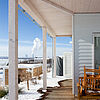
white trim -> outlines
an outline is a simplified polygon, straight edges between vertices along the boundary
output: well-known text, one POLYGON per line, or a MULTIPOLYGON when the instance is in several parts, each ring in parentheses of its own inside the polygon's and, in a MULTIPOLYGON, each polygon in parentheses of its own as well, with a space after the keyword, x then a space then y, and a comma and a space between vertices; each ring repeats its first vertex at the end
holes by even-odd
POLYGON ((94 32, 92 33, 94 37, 100 37, 100 32, 94 32))
POLYGON ((47 30, 45 26, 42 27, 43 33, 43 90, 46 90, 47 88, 47 30))
POLYGON ((9 0, 9 69, 8 73, 9 77, 9 100, 18 100, 18 0, 9 0))
POLYGON ((92 35, 93 40, 92 49, 92 67, 94 70, 95 66, 95 59, 94 61, 95 57, 94 50, 95 49, 94 45, 95 47, 94 42, 95 38, 94 40, 95 37, 100 37, 100 32, 94 32, 92 33, 93 37, 92 35))
POLYGON ((54 79, 56 76, 56 37, 53 37, 54 42, 53 40, 54 44, 53 50, 54 56, 54 71, 53 75, 54 79))
POLYGON ((75 88, 74 90, 75 86, 75 67, 74 69, 75 65, 75 61, 74 63, 75 56, 74 58, 75 53, 75 49, 74 45, 75 41, 74 28, 74 14, 72 17, 72 93, 75 94, 75 88))
POLYGON ((65 58, 65 55, 63 55, 63 76, 65 77, 66 76, 65 73, 65 66, 64 68, 65 64, 65 60, 64 62, 65 58))
POLYGON ((68 14, 73 15, 74 13, 74 12, 64 7, 53 2, 49 0, 41 0, 47 3, 53 7, 55 7, 55 8, 60 10, 68 14))
POLYGON ((54 44, 53 43, 54 41, 52 36, 52 78, 53 78, 54 66, 54 59, 53 61, 54 57, 54 53, 53 50, 54 44))
POLYGON ((92 50, 92 67, 94 70, 94 33, 92 38, 93 38, 92 50))
POLYGON ((3 85, 5 88, 5 68, 3 68, 3 85))

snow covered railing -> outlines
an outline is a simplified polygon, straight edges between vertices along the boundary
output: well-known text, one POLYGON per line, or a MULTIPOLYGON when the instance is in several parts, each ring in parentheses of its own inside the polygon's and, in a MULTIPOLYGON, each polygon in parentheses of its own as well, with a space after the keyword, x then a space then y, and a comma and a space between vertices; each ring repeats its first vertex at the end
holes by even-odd
MULTIPOLYGON (((27 75, 25 74, 30 73, 30 74, 28 74, 28 80, 32 79, 32 77, 34 77, 34 70, 36 73, 35 74, 37 74, 38 77, 40 74, 42 74, 42 64, 18 64, 18 73, 20 74, 18 75, 20 77, 20 81, 27 81, 27 75), (37 69, 39 69, 38 71, 37 69), (30 71, 29 70, 30 70, 30 71), (29 72, 28 71, 29 71, 29 72)), ((5 86, 5 85, 8 85, 8 69, 9 67, 8 66, 3 67, 3 85, 5 86)), ((35 76, 36 76, 36 75, 35 76)))

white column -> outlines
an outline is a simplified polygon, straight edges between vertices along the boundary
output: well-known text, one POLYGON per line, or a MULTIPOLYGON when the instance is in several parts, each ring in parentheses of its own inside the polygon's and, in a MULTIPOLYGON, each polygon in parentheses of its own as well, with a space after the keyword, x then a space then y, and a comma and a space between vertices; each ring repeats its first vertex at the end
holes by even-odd
POLYGON ((5 68, 3 68, 3 85, 5 88, 5 68))
POLYGON ((54 76, 54 68, 53 70, 54 66, 54 56, 53 52, 54 44, 53 40, 54 40, 52 36, 52 79, 54 76))
POLYGON ((56 37, 53 37, 54 41, 54 46, 53 50, 54 56, 54 72, 53 77, 56 77, 56 37))
POLYGON ((46 42, 47 32, 47 30, 45 26, 42 27, 43 33, 43 89, 46 90, 47 86, 47 63, 46 52, 47 54, 46 50, 47 46, 46 45, 47 40, 46 42))
POLYGON ((9 0, 9 100, 18 100, 18 0, 9 0))

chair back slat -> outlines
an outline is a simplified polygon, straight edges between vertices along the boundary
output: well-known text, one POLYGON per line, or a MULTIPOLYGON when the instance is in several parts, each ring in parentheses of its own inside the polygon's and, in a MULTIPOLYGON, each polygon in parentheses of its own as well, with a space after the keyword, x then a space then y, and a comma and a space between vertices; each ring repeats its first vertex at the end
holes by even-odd
MULTIPOLYGON (((99 95, 100 93, 100 66, 99 69, 87 69, 84 65, 84 77, 79 77, 79 83, 77 84, 79 93, 79 95, 82 95, 83 92, 82 92, 84 89, 84 92, 87 96, 87 94, 91 94, 92 93, 87 92, 91 90, 92 92, 93 90, 95 95, 97 93, 98 96, 98 92, 95 91, 99 91, 99 95)), ((93 96, 93 91, 92 94, 93 96)))

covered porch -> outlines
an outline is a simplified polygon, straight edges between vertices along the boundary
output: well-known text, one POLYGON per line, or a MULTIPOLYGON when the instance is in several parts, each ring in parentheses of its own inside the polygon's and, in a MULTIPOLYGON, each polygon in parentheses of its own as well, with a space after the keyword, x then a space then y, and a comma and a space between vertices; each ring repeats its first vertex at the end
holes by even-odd
POLYGON ((77 95, 76 90, 77 92, 76 84, 78 80, 76 80, 79 76, 76 72, 79 70, 75 69, 75 47, 75 40, 76 38, 74 34, 75 30, 73 30, 77 27, 74 25, 78 23, 76 21, 75 19, 77 14, 95 14, 100 13, 99 2, 100 4, 99 0, 94 1, 94 0, 72 0, 68 1, 70 0, 9 0, 9 100, 18 100, 18 60, 18 4, 24 9, 23 11, 28 13, 40 26, 42 28, 43 34, 43 90, 46 90, 47 88, 47 58, 46 60, 47 56, 46 51, 47 51, 46 42, 47 41, 46 36, 47 32, 53 39, 53 52, 54 66, 54 70, 53 77, 56 77, 56 37, 72 37, 73 41, 72 40, 73 48, 73 70, 72 87, 72 93, 73 95, 77 95))

